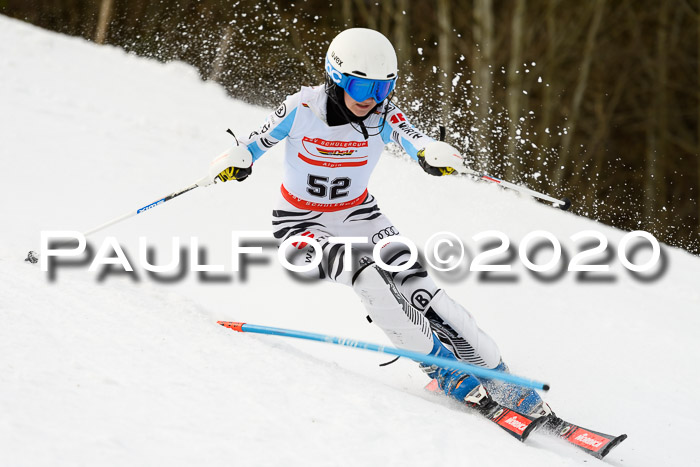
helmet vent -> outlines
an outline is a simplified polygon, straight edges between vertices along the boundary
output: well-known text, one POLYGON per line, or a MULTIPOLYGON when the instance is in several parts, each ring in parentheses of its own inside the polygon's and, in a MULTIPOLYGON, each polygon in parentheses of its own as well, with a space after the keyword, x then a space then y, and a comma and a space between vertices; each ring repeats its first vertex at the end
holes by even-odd
POLYGON ((391 78, 395 76, 395 74, 393 73, 391 73, 387 75, 387 78, 391 78))
POLYGON ((367 76, 367 74, 363 72, 359 71, 353 71, 352 74, 356 74, 362 76, 367 76))

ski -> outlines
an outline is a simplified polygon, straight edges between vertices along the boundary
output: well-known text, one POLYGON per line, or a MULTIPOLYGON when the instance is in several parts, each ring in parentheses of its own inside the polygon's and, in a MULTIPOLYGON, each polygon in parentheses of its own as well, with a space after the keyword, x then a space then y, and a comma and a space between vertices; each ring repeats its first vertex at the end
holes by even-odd
POLYGON ((615 436, 592 430, 571 423, 553 415, 540 417, 547 419, 542 431, 558 437, 576 446, 591 455, 599 459, 603 458, 615 447, 627 438, 626 434, 615 436))
POLYGON ((529 416, 507 408, 492 400, 484 408, 478 407, 476 408, 484 417, 493 422, 520 441, 524 442, 531 433, 546 422, 542 417, 537 418, 529 416))
MULTIPOLYGON (((627 438, 626 434, 615 436, 592 430, 570 423, 558 417, 548 408, 547 414, 526 415, 508 408, 495 401, 486 391, 481 384, 466 397, 465 403, 471 408, 477 411, 489 420, 495 423, 510 434, 523 443, 531 433, 541 427, 541 431, 546 434, 559 437, 599 459, 603 458, 615 447, 627 438)), ((437 380, 433 379, 424 389, 434 393, 441 393, 437 380)))

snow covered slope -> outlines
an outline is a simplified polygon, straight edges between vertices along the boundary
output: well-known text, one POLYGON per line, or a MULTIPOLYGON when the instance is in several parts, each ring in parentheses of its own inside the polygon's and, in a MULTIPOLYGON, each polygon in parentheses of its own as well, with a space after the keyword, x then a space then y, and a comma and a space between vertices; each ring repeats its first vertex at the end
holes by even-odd
MULTIPOLYGON (((535 432, 525 446, 455 403, 424 393, 425 376, 411 362, 401 361, 381 369, 382 355, 278 338, 235 334, 215 324, 220 319, 322 332, 387 344, 385 337, 365 321, 362 308, 350 290, 331 284, 309 285, 296 282, 272 259, 251 265, 247 278, 225 276, 217 282, 186 271, 184 279, 163 283, 143 273, 99 276, 82 267, 60 268, 54 281, 23 259, 29 249, 37 249, 40 230, 85 230, 198 180, 212 157, 232 143, 226 128, 245 133, 257 125, 269 111, 230 100, 216 84, 202 83, 193 69, 178 63, 162 64, 45 31, 0 16, 0 465, 17 466, 60 465, 417 465, 524 466, 597 464, 596 459, 535 432)), ((581 281, 571 272, 548 281, 536 279, 515 257, 511 281, 482 281, 472 272, 440 283, 475 314, 481 326, 496 339, 513 372, 547 381, 553 386, 547 398, 561 416, 591 428, 630 435, 604 462, 617 466, 690 465, 699 458, 694 447, 695 412, 685 408, 697 401, 700 320, 699 259, 663 245, 666 271, 650 282, 636 279, 612 256, 604 261, 613 266, 607 281, 581 281)), ((459 178, 439 179, 427 176, 413 163, 387 154, 379 165, 369 188, 401 231, 420 245, 436 231, 453 231, 475 249, 471 236, 486 230, 501 230, 516 244, 533 229, 553 232, 571 257, 577 250, 569 236, 588 229, 602 232, 615 247, 624 233, 485 185, 459 178)), ((281 146, 262 157, 249 181, 199 189, 92 237, 95 247, 112 234, 137 264, 138 236, 147 236, 162 263, 170 256, 172 237, 199 237, 209 263, 229 264, 231 230, 270 230, 269 217, 281 176, 281 146)))

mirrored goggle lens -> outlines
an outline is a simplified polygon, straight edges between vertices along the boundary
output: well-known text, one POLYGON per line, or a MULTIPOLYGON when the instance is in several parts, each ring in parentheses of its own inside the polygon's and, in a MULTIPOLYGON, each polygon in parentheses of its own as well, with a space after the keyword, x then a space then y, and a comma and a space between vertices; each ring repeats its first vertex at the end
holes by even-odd
POLYGON ((383 101, 389 94, 393 88, 394 81, 376 81, 374 87, 375 88, 374 95, 375 101, 379 102, 383 101))
POLYGON ((351 77, 348 81, 346 88, 345 88, 348 93, 355 101, 362 102, 370 98, 374 98, 378 102, 383 101, 389 94, 393 88, 394 82, 393 80, 387 81, 377 81, 360 78, 351 77))
POLYGON ((346 90, 353 99, 358 102, 362 102, 373 96, 372 95, 372 81, 361 79, 351 78, 346 86, 346 90))

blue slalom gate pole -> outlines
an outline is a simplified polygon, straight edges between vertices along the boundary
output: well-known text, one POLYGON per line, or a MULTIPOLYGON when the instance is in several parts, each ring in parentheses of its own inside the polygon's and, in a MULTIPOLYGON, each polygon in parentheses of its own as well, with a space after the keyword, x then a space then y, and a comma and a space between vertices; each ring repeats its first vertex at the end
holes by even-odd
POLYGON ((544 383, 496 370, 489 369, 454 360, 419 353, 392 347, 388 347, 361 341, 308 332, 236 322, 217 321, 217 323, 234 331, 281 336, 323 342, 343 346, 356 348, 403 357, 409 358, 415 361, 448 369, 463 371, 475 376, 490 379, 495 379, 534 389, 549 390, 549 385, 544 383))

